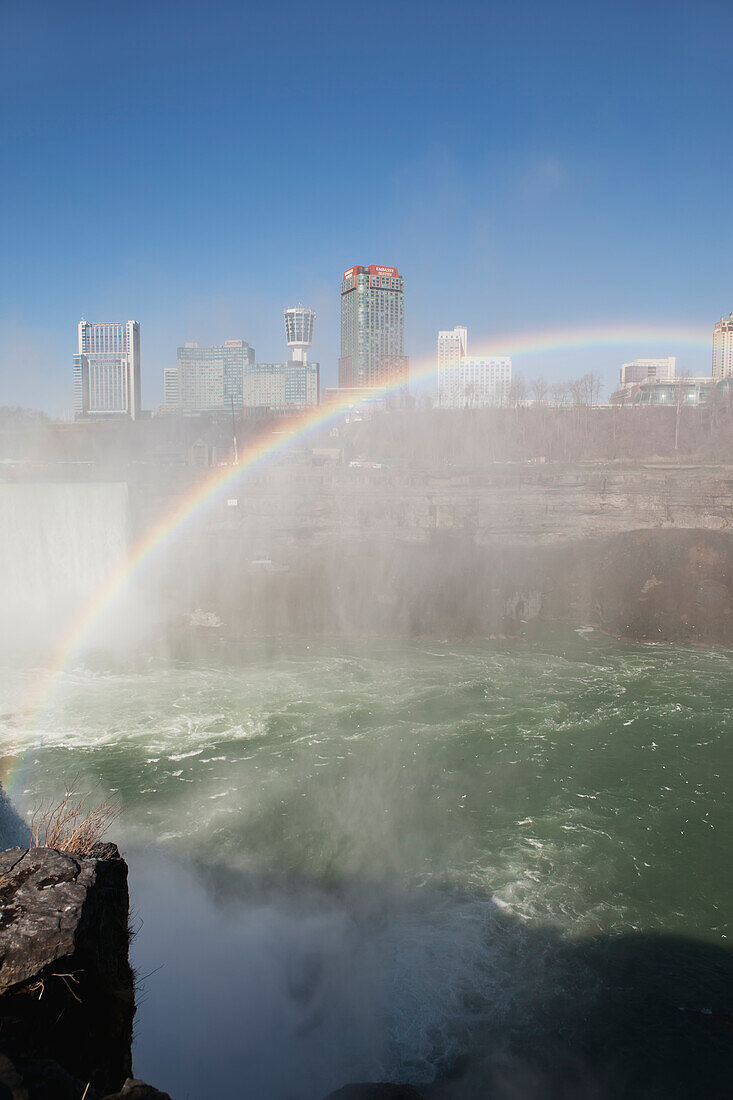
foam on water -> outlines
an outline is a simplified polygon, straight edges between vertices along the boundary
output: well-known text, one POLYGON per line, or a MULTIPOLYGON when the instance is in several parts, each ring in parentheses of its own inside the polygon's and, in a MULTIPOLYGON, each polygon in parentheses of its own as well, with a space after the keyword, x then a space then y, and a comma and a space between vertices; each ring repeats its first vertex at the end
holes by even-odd
MULTIPOLYGON (((321 1096, 349 1079, 406 1080, 428 1084, 469 1054, 481 1036, 500 1026, 525 1026, 529 1002, 549 996, 568 972, 551 940, 530 936, 505 917, 490 900, 431 891, 413 892, 377 884, 343 883, 336 893, 300 883, 288 887, 234 874, 204 886, 207 870, 197 875, 178 865, 147 860, 140 864, 136 902, 147 914, 136 952, 139 967, 165 966, 154 982, 172 1013, 164 1017, 142 1004, 138 1056, 147 1073, 171 1086, 179 1082, 197 1096, 223 1096, 231 1086, 231 1042, 237 1041, 237 1072, 256 1096, 305 1098, 321 1096), (185 1041, 203 1015, 207 1022, 206 1060, 185 1041), (171 1082, 171 1063, 178 1062, 177 1082, 171 1082), (194 943, 197 957, 189 958, 194 943)), ((578 999, 589 995, 590 976, 577 968, 572 978, 578 999)), ((536 1014, 532 1027, 542 1026, 536 1014)))
MULTIPOLYGON (((581 1003, 593 990, 592 968, 567 963, 566 940, 583 933, 665 929, 723 943, 733 905, 727 875, 733 816, 728 797, 731 656, 697 650, 628 648, 586 634, 582 639, 534 646, 372 643, 344 652, 325 644, 210 649, 205 664, 154 660, 110 668, 81 666, 66 673, 41 728, 28 737, 11 706, 2 721, 3 751, 33 758, 21 810, 58 791, 76 774, 84 786, 119 793, 127 809, 116 836, 129 850, 133 901, 145 921, 134 950, 140 972, 153 970, 138 1026, 138 1069, 176 1095, 227 1096, 232 1080, 213 1080, 233 1058, 257 1096, 311 1100, 350 1079, 376 1077, 430 1082, 479 1049, 499 1030, 541 1032, 558 989, 581 1003), (213 1021, 201 1050, 202 1004, 213 1021), (215 1077, 197 1079, 201 1064, 215 1077)), ((22 699, 28 672, 8 667, 1 675, 9 696, 22 699)))

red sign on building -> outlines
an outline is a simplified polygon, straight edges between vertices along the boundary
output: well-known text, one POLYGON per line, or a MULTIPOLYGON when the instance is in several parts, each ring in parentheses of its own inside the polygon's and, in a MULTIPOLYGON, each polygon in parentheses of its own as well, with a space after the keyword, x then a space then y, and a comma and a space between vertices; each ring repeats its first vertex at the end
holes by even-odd
POLYGON ((370 265, 369 270, 370 274, 389 277, 398 277, 398 269, 395 267, 390 267, 378 265, 370 265))

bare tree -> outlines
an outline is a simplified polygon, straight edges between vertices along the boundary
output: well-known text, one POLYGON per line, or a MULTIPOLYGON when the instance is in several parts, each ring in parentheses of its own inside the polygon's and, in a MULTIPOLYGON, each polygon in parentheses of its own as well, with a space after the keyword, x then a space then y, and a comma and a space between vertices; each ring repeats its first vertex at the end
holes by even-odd
POLYGON ((568 390, 572 404, 577 407, 585 403, 585 399, 586 389, 583 377, 577 379, 570 379, 567 384, 568 390))
POLYGON ((523 375, 517 372, 512 379, 508 392, 508 396, 509 404, 515 408, 525 403, 527 399, 527 385, 523 375))
POLYGON ((719 392, 714 384, 712 385, 708 404, 708 436, 711 443, 714 439, 716 432, 719 416, 719 411, 721 403, 719 392))
POLYGON ((600 375, 594 372, 588 372, 584 377, 588 399, 588 403, 592 406, 598 404, 603 385, 600 375))
POLYGON ((530 391, 536 404, 543 406, 546 402, 549 390, 549 386, 547 381, 544 377, 540 376, 530 382, 530 391))
POLYGON ((689 384, 689 372, 682 372, 676 376, 675 393, 675 403, 676 407, 674 441, 674 449, 676 452, 679 448, 679 437, 681 422, 681 414, 687 395, 689 384))
POLYGON ((569 391, 568 383, 565 381, 559 381, 552 383, 549 387, 549 395, 552 404, 556 406, 563 406, 567 404, 569 391))

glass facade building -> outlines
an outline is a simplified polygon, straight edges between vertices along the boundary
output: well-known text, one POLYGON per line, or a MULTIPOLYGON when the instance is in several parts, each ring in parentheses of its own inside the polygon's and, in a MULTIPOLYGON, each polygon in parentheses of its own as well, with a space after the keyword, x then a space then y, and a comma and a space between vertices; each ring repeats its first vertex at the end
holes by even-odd
MULTIPOLYGON (((231 411, 232 405, 240 411, 244 403, 244 373, 254 365, 256 351, 244 340, 230 340, 219 346, 201 347, 194 343, 188 343, 177 350, 177 398, 179 408, 184 412, 220 412, 231 411)), ((173 382, 166 379, 166 387, 173 387, 173 382)))
POLYGON ((244 403, 245 409, 279 415, 298 411, 318 405, 320 398, 320 368, 317 362, 306 362, 298 360, 290 360, 283 363, 259 363, 247 369, 244 379, 244 403))
POLYGON ((339 360, 339 388, 370 388, 387 386, 406 391, 409 381, 409 358, 404 355, 404 281, 396 268, 377 265, 367 267, 355 266, 344 272, 341 285, 341 352, 339 360))
POLYGON ((635 384, 629 383, 611 395, 608 402, 612 405, 650 406, 702 405, 711 400, 717 392, 725 392, 718 388, 721 384, 708 375, 701 377, 683 377, 661 380, 647 379, 635 384))
POLYGON ((74 411, 77 418, 130 416, 133 420, 141 413, 140 375, 140 325, 137 321, 95 323, 82 319, 78 327, 78 350, 73 362, 74 411))

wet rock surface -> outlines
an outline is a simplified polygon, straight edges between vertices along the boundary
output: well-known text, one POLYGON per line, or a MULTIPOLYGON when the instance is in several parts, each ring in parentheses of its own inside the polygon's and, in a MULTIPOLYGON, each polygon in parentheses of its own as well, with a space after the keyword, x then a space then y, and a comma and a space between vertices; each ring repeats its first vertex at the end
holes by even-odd
POLYGON ((128 1078, 120 1091, 101 1097, 89 1082, 85 1083, 67 1073, 57 1063, 46 1060, 25 1064, 21 1073, 6 1056, 0 1054, 0 1100, 81 1100, 136 1100, 171 1100, 170 1096, 136 1079, 128 1078))
POLYGON ((67 1096, 78 1099, 88 1085, 87 1100, 120 1089, 131 1073, 131 1044, 134 1009, 133 975, 129 963, 127 866, 114 845, 98 845, 90 857, 82 858, 46 848, 15 848, 0 852, 0 1055, 0 1082, 10 1097, 27 1095, 28 1100, 62 1099, 67 1096))

